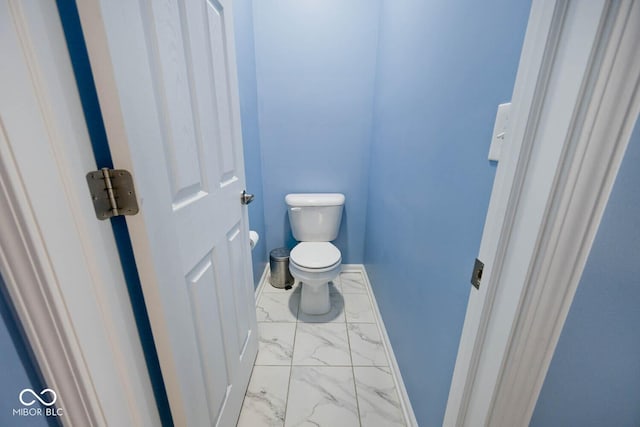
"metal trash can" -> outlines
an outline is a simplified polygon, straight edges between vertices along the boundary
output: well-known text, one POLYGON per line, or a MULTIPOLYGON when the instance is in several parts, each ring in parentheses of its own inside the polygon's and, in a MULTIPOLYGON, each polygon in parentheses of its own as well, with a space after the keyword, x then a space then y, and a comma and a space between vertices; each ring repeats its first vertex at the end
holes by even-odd
POLYGON ((294 281, 289 269, 290 250, 286 248, 277 248, 270 251, 270 282, 273 287, 278 288, 284 288, 289 289, 293 285, 294 281))

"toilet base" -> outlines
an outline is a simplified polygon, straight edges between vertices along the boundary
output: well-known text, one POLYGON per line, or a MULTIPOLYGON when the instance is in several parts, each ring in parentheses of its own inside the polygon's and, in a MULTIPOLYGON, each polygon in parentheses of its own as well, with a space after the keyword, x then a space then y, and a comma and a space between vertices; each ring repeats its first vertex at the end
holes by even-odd
POLYGON ((337 264, 329 268, 318 271, 309 271, 299 267, 292 261, 289 266, 292 276, 301 283, 302 289, 300 308, 303 313, 311 315, 320 315, 328 313, 331 309, 328 283, 336 278, 340 274, 341 268, 341 264, 337 264))
POLYGON ((315 284, 312 285, 302 282, 300 309, 306 314, 311 315, 320 315, 328 313, 331 309, 328 282, 319 285, 315 284))

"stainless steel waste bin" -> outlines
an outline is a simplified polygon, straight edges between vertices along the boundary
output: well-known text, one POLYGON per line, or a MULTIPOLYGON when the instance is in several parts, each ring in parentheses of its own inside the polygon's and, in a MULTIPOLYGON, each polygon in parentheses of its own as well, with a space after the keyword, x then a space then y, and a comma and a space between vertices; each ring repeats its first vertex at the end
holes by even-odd
POLYGON ((294 281, 289 269, 289 263, 290 251, 286 248, 277 248, 270 251, 270 282, 273 287, 280 288, 289 288, 293 285, 294 281))

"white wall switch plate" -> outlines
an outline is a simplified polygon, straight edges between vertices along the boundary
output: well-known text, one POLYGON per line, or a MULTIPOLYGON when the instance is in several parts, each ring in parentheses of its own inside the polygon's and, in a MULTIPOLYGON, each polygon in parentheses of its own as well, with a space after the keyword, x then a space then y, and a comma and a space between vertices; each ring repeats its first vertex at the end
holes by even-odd
POLYGON ((499 161, 501 156, 502 146, 506 136, 506 135, 511 107, 511 103, 502 103, 498 107, 491 142, 488 157, 489 161, 499 161))

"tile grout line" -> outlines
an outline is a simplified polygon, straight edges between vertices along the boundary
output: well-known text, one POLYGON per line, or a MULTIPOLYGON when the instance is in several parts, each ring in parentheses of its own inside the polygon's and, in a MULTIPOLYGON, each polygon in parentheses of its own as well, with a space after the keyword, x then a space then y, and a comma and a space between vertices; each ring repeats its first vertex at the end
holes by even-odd
POLYGON ((352 353, 351 342, 349 334, 349 327, 348 329, 349 322, 347 321, 346 310, 346 301, 344 298, 344 289, 341 276, 342 272, 339 277, 341 287, 342 291, 343 303, 343 308, 345 316, 345 327, 347 340, 349 351, 349 356, 351 363, 351 367, 353 379, 354 394, 358 419, 359 426, 362 427, 361 413, 359 407, 359 402, 357 388, 355 372, 353 361, 353 357, 352 353))
MULTIPOLYGON (((249 386, 253 379, 253 374, 257 365, 255 360, 252 367, 248 385, 242 400, 241 409, 236 422, 236 426, 238 425, 243 413, 245 409, 245 403, 247 399, 247 395, 249 391, 249 386)), ((265 276, 266 268, 261 279, 261 282, 258 287, 259 288, 257 293, 254 293, 255 305, 257 310, 259 302, 263 293, 264 288, 264 284, 263 280, 265 281, 267 280, 265 276)), ((258 333, 258 342, 260 339, 260 335, 258 322, 256 322, 258 333)), ((256 353, 256 361, 258 355, 256 353)))
MULTIPOLYGON (((289 403, 289 398, 290 394, 292 377, 293 371, 293 357, 294 357, 296 341, 298 325, 298 320, 300 308, 301 301, 299 301, 296 313, 296 317, 292 347, 291 359, 289 366, 289 375, 286 395, 285 400, 285 409, 284 413, 283 426, 286 426, 286 421, 289 403)), ((299 298, 301 299, 301 294, 299 298)), ((294 284, 295 287, 295 281, 294 284)), ((293 290, 292 293, 293 296, 293 290)))
MULTIPOLYGON (((291 322, 278 322, 279 323, 295 325, 293 337, 291 358, 288 365, 264 365, 267 366, 276 366, 289 367, 289 374, 285 399, 284 416, 285 425, 289 406, 289 401, 291 394, 293 367, 304 367, 308 368, 327 367, 342 367, 346 368, 351 367, 353 379, 354 395, 356 402, 356 407, 359 424, 362 427, 361 410, 360 412, 354 361, 352 345, 348 327, 352 324, 370 324, 375 325, 382 341, 385 356, 388 356, 386 343, 380 330, 382 319, 375 315, 375 308, 374 299, 366 277, 364 271, 353 271, 359 276, 357 282, 363 289, 364 293, 358 292, 347 292, 355 294, 366 295, 369 307, 374 313, 373 322, 359 321, 349 322, 346 313, 346 309, 347 303, 344 297, 345 293, 343 286, 341 274, 338 278, 341 291, 336 288, 337 293, 343 297, 344 306, 343 304, 344 316, 343 321, 337 322, 337 324, 343 324, 347 335, 350 365, 295 365, 293 361, 298 339, 297 334, 298 325, 303 324, 309 324, 313 329, 313 325, 327 324, 331 324, 336 322, 305 322, 300 320, 301 308, 299 303, 295 315, 295 320, 291 322)), ((385 368, 390 371, 392 378, 395 379, 391 363, 388 357, 385 357, 386 365, 380 366, 372 362, 370 366, 374 368, 380 367, 385 368)), ((269 295, 269 292, 265 292, 266 286, 259 290, 257 301, 261 300, 265 293, 269 295)), ((400 393, 396 386, 394 381, 394 390, 398 399, 400 393)), ((270 321, 259 322, 260 323, 269 324, 277 322, 270 321)), ((258 365, 254 363, 251 375, 258 365)), ((367 363, 360 366, 369 366, 367 363)))
POLYGON ((247 394, 249 390, 249 386, 251 383, 254 371, 256 367, 255 363, 254 362, 250 376, 249 382, 247 386, 247 390, 244 395, 241 406, 240 407, 241 409, 236 422, 236 427, 237 427, 242 416, 243 411, 245 407, 244 406, 245 402, 247 398, 247 394))
MULTIPOLYGON (((388 369, 393 381, 393 374, 391 368, 389 359, 386 353, 386 344, 382 338, 382 336, 379 331, 380 327, 379 322, 383 320, 377 316, 373 313, 374 311, 373 299, 371 293, 366 284, 366 281, 363 272, 357 272, 360 277, 360 282, 365 291, 365 296, 366 294, 368 300, 369 306, 372 312, 374 320, 373 322, 351 322, 357 324, 373 324, 378 332, 378 336, 382 344, 385 361, 385 366, 375 365, 375 363, 373 360, 371 366, 363 366, 377 369, 382 368, 388 369)), ((393 388, 396 394, 398 393, 394 382, 393 388)), ((355 379, 355 365, 354 367, 354 381, 355 379)), ((356 386, 356 394, 357 392, 357 384, 356 386)))
MULTIPOLYGON (((289 374, 287 384, 287 390, 285 396, 285 402, 283 418, 283 427, 286 425, 286 418, 289 400, 289 393, 291 385, 292 372, 293 364, 293 353, 295 349, 295 343, 297 331, 299 309, 300 311, 299 304, 296 313, 296 320, 293 322, 275 322, 271 321, 261 322, 262 323, 283 323, 292 324, 296 325, 294 329, 294 333, 292 349, 291 358, 288 367, 289 367, 289 374)), ((259 298, 261 298, 264 292, 265 286, 263 286, 259 294, 259 298)), ((277 366, 275 365, 264 365, 267 366, 277 366)), ((276 365, 279 366, 286 366, 288 365, 276 365)), ((255 369, 255 361, 253 369, 255 369)), ((245 396, 246 399, 246 393, 245 396)))
POLYGON ((359 272, 364 282, 364 286, 372 308, 375 320, 375 324, 383 344, 387 366, 391 374, 394 385, 395 395, 399 402, 403 420, 404 426, 412 426, 417 424, 411 422, 411 415, 415 419, 412 406, 407 394, 403 379, 398 367, 389 337, 386 331, 386 327, 383 320, 365 267, 362 264, 362 268, 359 272))
MULTIPOLYGON (((236 422, 236 426, 238 425, 243 413, 245 408, 245 404, 249 390, 249 386, 253 379, 253 374, 257 365, 255 360, 251 372, 248 385, 242 400, 241 409, 236 422)), ((256 308, 259 306, 259 302, 264 288, 264 283, 259 283, 259 290, 257 294, 253 294, 256 302, 256 308)), ((259 326, 258 323, 260 322, 256 322, 258 333, 258 340, 260 340, 259 326)), ((256 355, 256 359, 257 361, 257 353, 256 355)), ((264 272, 263 277, 264 279, 264 272)))

